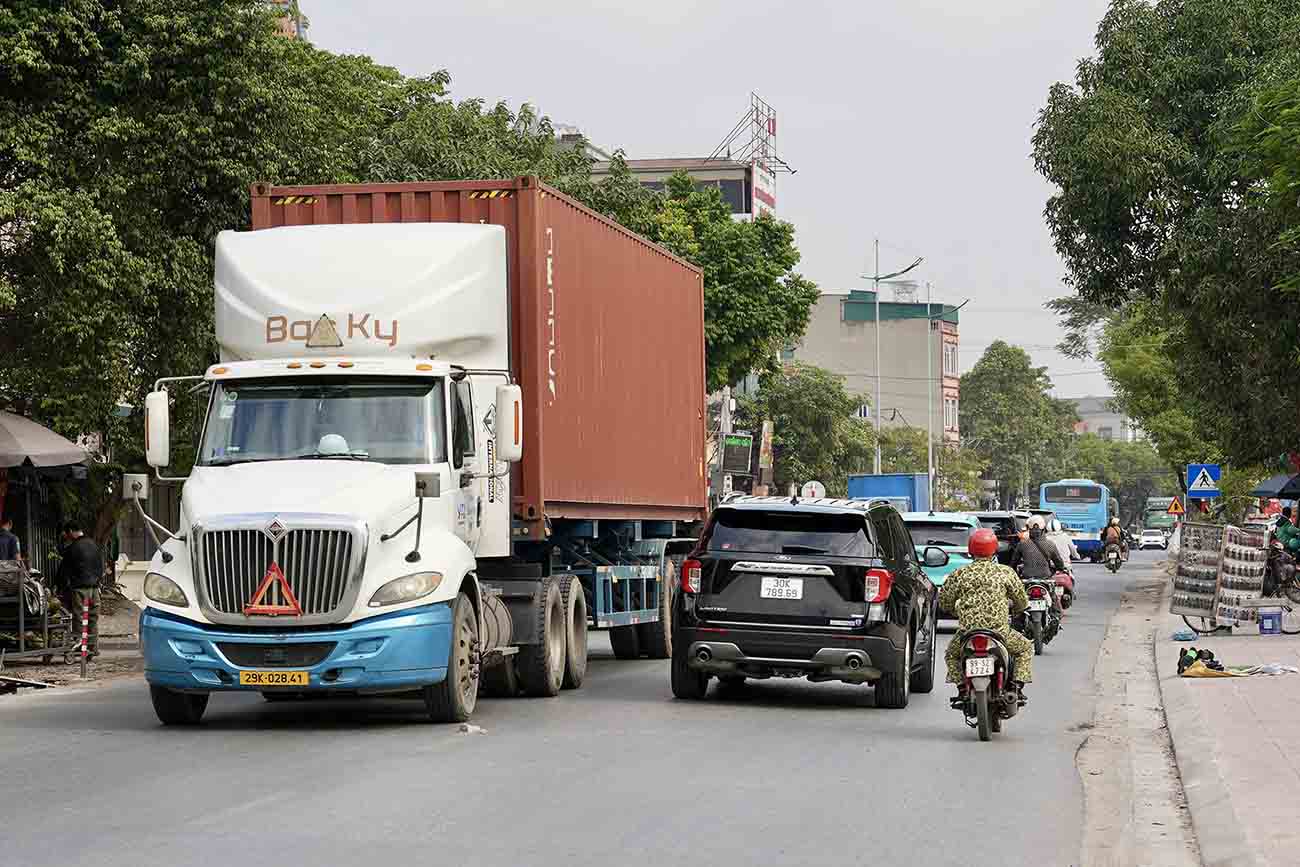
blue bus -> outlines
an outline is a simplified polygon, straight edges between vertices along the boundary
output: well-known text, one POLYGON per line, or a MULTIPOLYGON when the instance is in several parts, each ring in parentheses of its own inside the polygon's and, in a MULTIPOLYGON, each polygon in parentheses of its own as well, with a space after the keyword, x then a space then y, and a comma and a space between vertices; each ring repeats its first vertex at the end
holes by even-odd
POLYGON ((1040 508, 1054 511, 1074 543, 1080 554, 1096 561, 1101 555, 1100 532, 1111 517, 1114 503, 1106 486, 1087 479, 1064 479, 1057 482, 1043 484, 1040 489, 1040 508))

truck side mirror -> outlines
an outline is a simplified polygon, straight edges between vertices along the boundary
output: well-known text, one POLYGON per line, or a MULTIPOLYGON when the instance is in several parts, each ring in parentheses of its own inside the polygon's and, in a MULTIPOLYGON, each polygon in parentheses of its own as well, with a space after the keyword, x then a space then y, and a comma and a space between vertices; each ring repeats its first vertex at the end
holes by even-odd
POLYGON ((162 468, 170 464, 170 423, 168 393, 164 390, 149 392, 145 401, 145 439, 146 461, 151 467, 162 468))
POLYGON ((522 408, 522 390, 518 385, 506 384, 496 387, 494 415, 496 438, 496 459, 511 463, 520 461, 523 453, 522 408))

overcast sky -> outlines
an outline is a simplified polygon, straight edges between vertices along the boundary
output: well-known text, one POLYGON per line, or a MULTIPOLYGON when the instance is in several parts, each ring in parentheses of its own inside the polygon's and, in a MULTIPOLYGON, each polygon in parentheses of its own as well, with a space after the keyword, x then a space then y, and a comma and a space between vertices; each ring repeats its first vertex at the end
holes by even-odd
POLYGON ((364 53, 411 76, 448 68, 455 97, 533 104, 556 121, 579 126, 597 145, 624 148, 630 157, 706 156, 747 109, 751 89, 775 107, 779 121, 777 149, 798 174, 778 177, 777 213, 795 224, 804 273, 824 288, 864 287, 858 276, 871 271, 871 239, 881 237, 883 273, 924 255, 917 279, 933 282, 936 301, 972 300, 961 316, 962 369, 970 369, 989 342, 1000 337, 1024 346, 1051 372, 1059 396, 1109 393, 1095 361, 1073 362, 1052 351, 1061 331, 1042 301, 1064 294, 1062 271, 1040 214, 1050 189, 1036 174, 1029 156, 1031 129, 1052 82, 1072 79, 1077 59, 1088 54, 1107 0, 1005 0, 975 4, 946 0, 746 0, 742 2, 554 0, 544 3, 497 0, 390 0, 301 0, 314 44, 337 52, 364 53))

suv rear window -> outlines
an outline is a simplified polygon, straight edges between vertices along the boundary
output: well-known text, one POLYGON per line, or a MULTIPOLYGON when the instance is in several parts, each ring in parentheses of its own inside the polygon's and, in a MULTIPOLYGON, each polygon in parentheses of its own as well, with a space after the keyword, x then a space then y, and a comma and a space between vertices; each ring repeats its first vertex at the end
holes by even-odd
POLYGON ((864 516, 811 512, 720 509, 716 513, 708 544, 709 550, 759 553, 818 554, 853 557, 872 557, 876 551, 867 535, 864 516))
POLYGON ((971 528, 968 524, 943 522, 907 522, 907 527, 913 546, 922 548, 935 545, 960 547, 968 544, 971 528))

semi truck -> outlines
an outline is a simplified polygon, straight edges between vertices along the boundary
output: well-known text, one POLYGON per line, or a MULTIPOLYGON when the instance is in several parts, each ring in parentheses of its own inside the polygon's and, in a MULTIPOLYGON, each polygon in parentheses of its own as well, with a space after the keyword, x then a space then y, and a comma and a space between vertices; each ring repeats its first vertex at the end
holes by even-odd
MULTIPOLYGON (((435 721, 469 720, 480 694, 551 696, 583 684, 589 628, 607 628, 617 657, 671 655, 670 613, 680 557, 690 548, 706 509, 703 283, 700 270, 529 176, 509 180, 289 187, 253 185, 251 231, 222 231, 215 241, 214 300, 218 361, 201 373, 160 379, 145 399, 146 459, 161 479, 183 479, 179 527, 170 529, 149 567, 139 633, 156 716, 166 725, 197 725, 213 692, 260 692, 268 701, 333 694, 398 694, 423 700, 422 711, 435 721), (172 469, 172 416, 179 399, 206 407, 192 469, 172 469)), ((128 477, 127 496, 143 497, 150 477, 128 477)))
POLYGON ((849 474, 848 479, 848 496, 852 499, 887 499, 902 512, 923 512, 931 510, 928 475, 924 473, 892 473, 890 474, 849 474))

